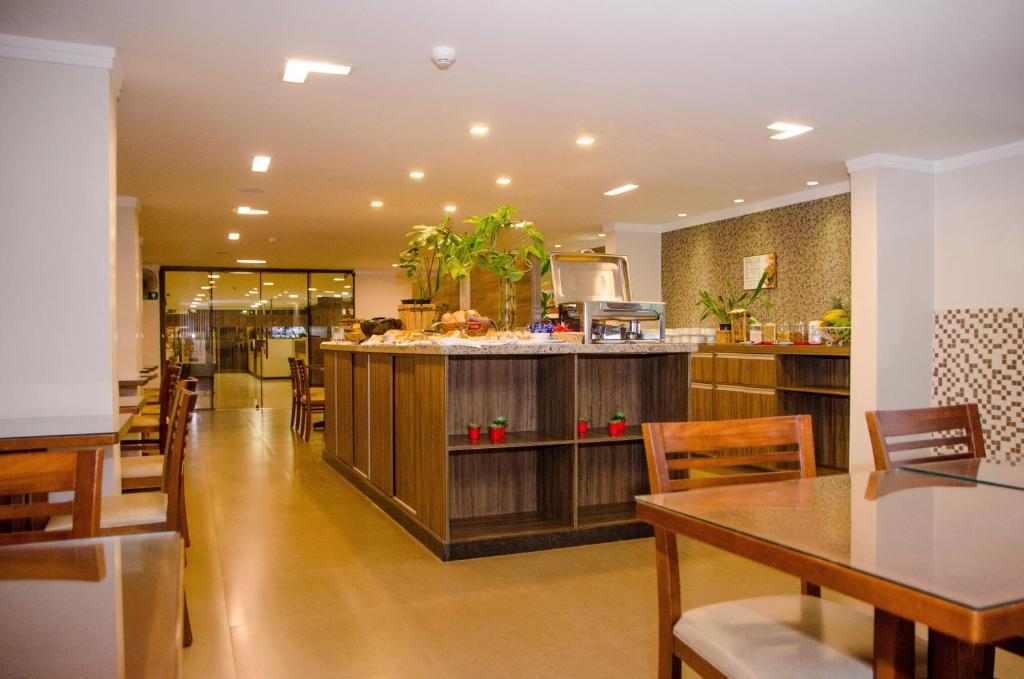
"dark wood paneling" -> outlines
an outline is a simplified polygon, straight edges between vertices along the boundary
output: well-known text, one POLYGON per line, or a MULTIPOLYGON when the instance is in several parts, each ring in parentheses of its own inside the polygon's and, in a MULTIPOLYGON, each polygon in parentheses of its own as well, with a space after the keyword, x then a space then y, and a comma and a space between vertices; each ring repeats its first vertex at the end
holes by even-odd
POLYGON ((449 364, 447 430, 450 435, 464 434, 466 424, 471 421, 479 423, 485 427, 497 416, 506 416, 509 421, 508 431, 537 431, 537 408, 538 358, 531 356, 503 356, 494 358, 464 357, 450 357, 449 364))
POLYGON ((395 434, 394 445, 395 465, 394 490, 396 498, 416 513, 416 519, 432 532, 444 540, 448 538, 447 491, 447 435, 445 425, 446 395, 446 360, 445 356, 408 355, 394 357, 394 402, 395 434))
POLYGON ((776 412, 776 399, 774 390, 718 385, 714 391, 714 412, 716 420, 743 419, 774 416, 776 412))
POLYGON ((324 452, 331 457, 337 457, 339 453, 338 448, 338 404, 337 365, 342 355, 333 352, 324 356, 324 377, 325 399, 324 430, 324 452))
POLYGON ((641 422, 662 421, 683 421, 687 419, 688 407, 689 362, 686 354, 662 354, 656 355, 644 356, 642 361, 643 371, 641 387, 643 409, 641 422))
POLYGON ((782 386, 827 387, 834 387, 848 390, 850 385, 850 359, 846 357, 781 356, 777 359, 779 368, 778 384, 782 386))
POLYGON ((333 361, 335 368, 334 384, 336 388, 335 409, 326 411, 325 418, 330 420, 332 412, 336 420, 336 455, 338 459, 351 466, 354 462, 354 429, 353 425, 354 407, 354 380, 353 361, 355 354, 350 353, 328 352, 329 360, 333 361))
POLYGON ((752 386, 773 387, 776 383, 776 360, 774 356, 762 355, 730 355, 715 354, 714 363, 714 372, 716 384, 728 384, 752 386))
POLYGON ((597 444, 580 445, 578 452, 578 503, 581 508, 592 505, 602 505, 624 503, 632 503, 634 496, 648 493, 649 489, 643 442, 631 442, 629 443, 597 444))
POLYGON ((368 474, 369 466, 369 449, 370 443, 369 428, 370 393, 369 388, 369 362, 370 354, 364 353, 355 353, 353 357, 353 431, 354 449, 353 466, 364 474, 368 474))
POLYGON ((603 356, 579 355, 577 367, 577 408, 579 415, 589 417, 593 428, 602 428, 615 410, 624 410, 628 424, 639 424, 646 421, 683 421, 687 418, 688 362, 686 354, 666 354, 662 355, 603 356))
POLYGON ((370 451, 369 474, 370 481, 389 496, 394 492, 393 480, 394 468, 393 443, 393 359, 391 355, 370 354, 369 370, 370 400, 369 425, 369 443, 370 451))
POLYGON ((848 469, 849 457, 850 398, 838 396, 826 396, 779 391, 777 413, 781 415, 802 414, 809 414, 812 418, 816 459, 818 466, 844 470, 848 469))
POLYGON ((715 419, 714 408, 714 398, 713 385, 707 384, 699 384, 695 383, 691 384, 690 397, 690 415, 689 420, 694 421, 707 421, 715 419))

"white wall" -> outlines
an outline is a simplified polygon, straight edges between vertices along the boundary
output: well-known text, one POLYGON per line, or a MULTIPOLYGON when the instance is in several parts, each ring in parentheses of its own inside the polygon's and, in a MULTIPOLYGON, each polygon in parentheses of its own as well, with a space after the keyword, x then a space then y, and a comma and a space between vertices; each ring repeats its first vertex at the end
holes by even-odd
POLYGON ((116 307, 117 351, 116 356, 117 374, 119 378, 131 378, 137 376, 143 366, 141 359, 141 270, 138 216, 138 200, 133 197, 119 197, 117 205, 116 270, 116 307))
POLYGON ((609 253, 625 255, 628 262, 631 294, 634 301, 662 301, 661 278, 661 255, 662 227, 653 225, 618 223, 604 225, 605 239, 605 250, 609 253))
POLYGON ((1024 154, 1016 157, 939 173, 935 178, 935 306, 936 310, 976 308, 1007 308, 1024 306, 1021 255, 1024 250, 1024 154))
POLYGON ((397 317, 400 300, 411 297, 410 283, 403 270, 391 268, 383 270, 364 269, 355 271, 355 310, 356 318, 365 319, 379 316, 390 317, 397 317))
MULTIPOLYGON (((0 323, 0 417, 35 417, 61 415, 112 415, 117 412, 114 356, 115 118, 110 69, 4 57, 0 59, 0 173, 0 323)), ((112 63, 113 49, 91 48, 105 50, 112 63)))

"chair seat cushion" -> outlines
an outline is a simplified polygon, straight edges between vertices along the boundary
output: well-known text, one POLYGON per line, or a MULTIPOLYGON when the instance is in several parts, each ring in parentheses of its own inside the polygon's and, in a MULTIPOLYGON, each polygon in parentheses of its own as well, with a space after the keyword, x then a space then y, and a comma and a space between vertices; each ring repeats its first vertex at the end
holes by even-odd
MULTIPOLYGON (((102 496, 101 504, 100 529, 104 529, 166 522, 167 516, 167 494, 160 492, 144 492, 124 495, 102 496)), ((72 527, 72 517, 68 515, 50 517, 46 526, 45 531, 68 530, 72 527)))
POLYGON ((163 475, 164 455, 145 455, 136 457, 123 457, 121 460, 121 477, 126 478, 158 477, 163 475))
MULTIPOLYGON (((726 675, 734 679, 775 678, 795 679, 817 677, 870 679, 873 674, 873 616, 841 604, 815 597, 794 595, 761 597, 714 604, 685 611, 674 627, 675 636, 726 675)), ((926 670, 926 643, 916 638, 918 677, 926 670)))

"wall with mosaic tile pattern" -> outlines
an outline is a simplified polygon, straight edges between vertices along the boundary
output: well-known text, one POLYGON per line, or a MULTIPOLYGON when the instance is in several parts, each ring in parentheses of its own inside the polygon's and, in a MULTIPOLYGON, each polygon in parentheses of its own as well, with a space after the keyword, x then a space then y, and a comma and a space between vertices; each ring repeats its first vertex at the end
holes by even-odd
POLYGON ((831 297, 840 296, 848 304, 851 287, 851 227, 850 194, 846 193, 665 233, 662 237, 662 289, 669 327, 712 327, 713 320, 700 321, 701 310, 696 306, 699 290, 705 289, 716 296, 725 291, 725 282, 730 279, 735 287, 742 287, 742 257, 777 252, 778 287, 768 292, 775 303, 772 316, 778 322, 817 319, 827 310, 831 297))
POLYGON ((974 308, 937 311, 934 316, 933 367, 933 403, 938 405, 978 403, 987 456, 1003 463, 1018 464, 1024 449, 1024 328, 1024 308, 974 308))

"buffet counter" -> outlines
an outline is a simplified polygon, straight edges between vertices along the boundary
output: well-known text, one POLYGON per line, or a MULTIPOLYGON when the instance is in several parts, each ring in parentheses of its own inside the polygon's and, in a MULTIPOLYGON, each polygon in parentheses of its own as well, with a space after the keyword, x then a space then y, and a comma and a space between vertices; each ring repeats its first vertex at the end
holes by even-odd
POLYGON ((689 355, 697 345, 650 343, 592 345, 543 343, 368 346, 325 342, 325 460, 439 557, 448 560, 616 540, 649 535, 650 528, 636 521, 634 496, 649 492, 640 422, 688 420, 689 355), (471 441, 466 432, 468 422, 489 423, 501 416, 509 420, 504 442, 471 441), (609 435, 608 420, 616 410, 625 413, 626 427, 620 435, 609 435), (584 435, 577 434, 577 419, 589 418, 591 429, 584 435))

